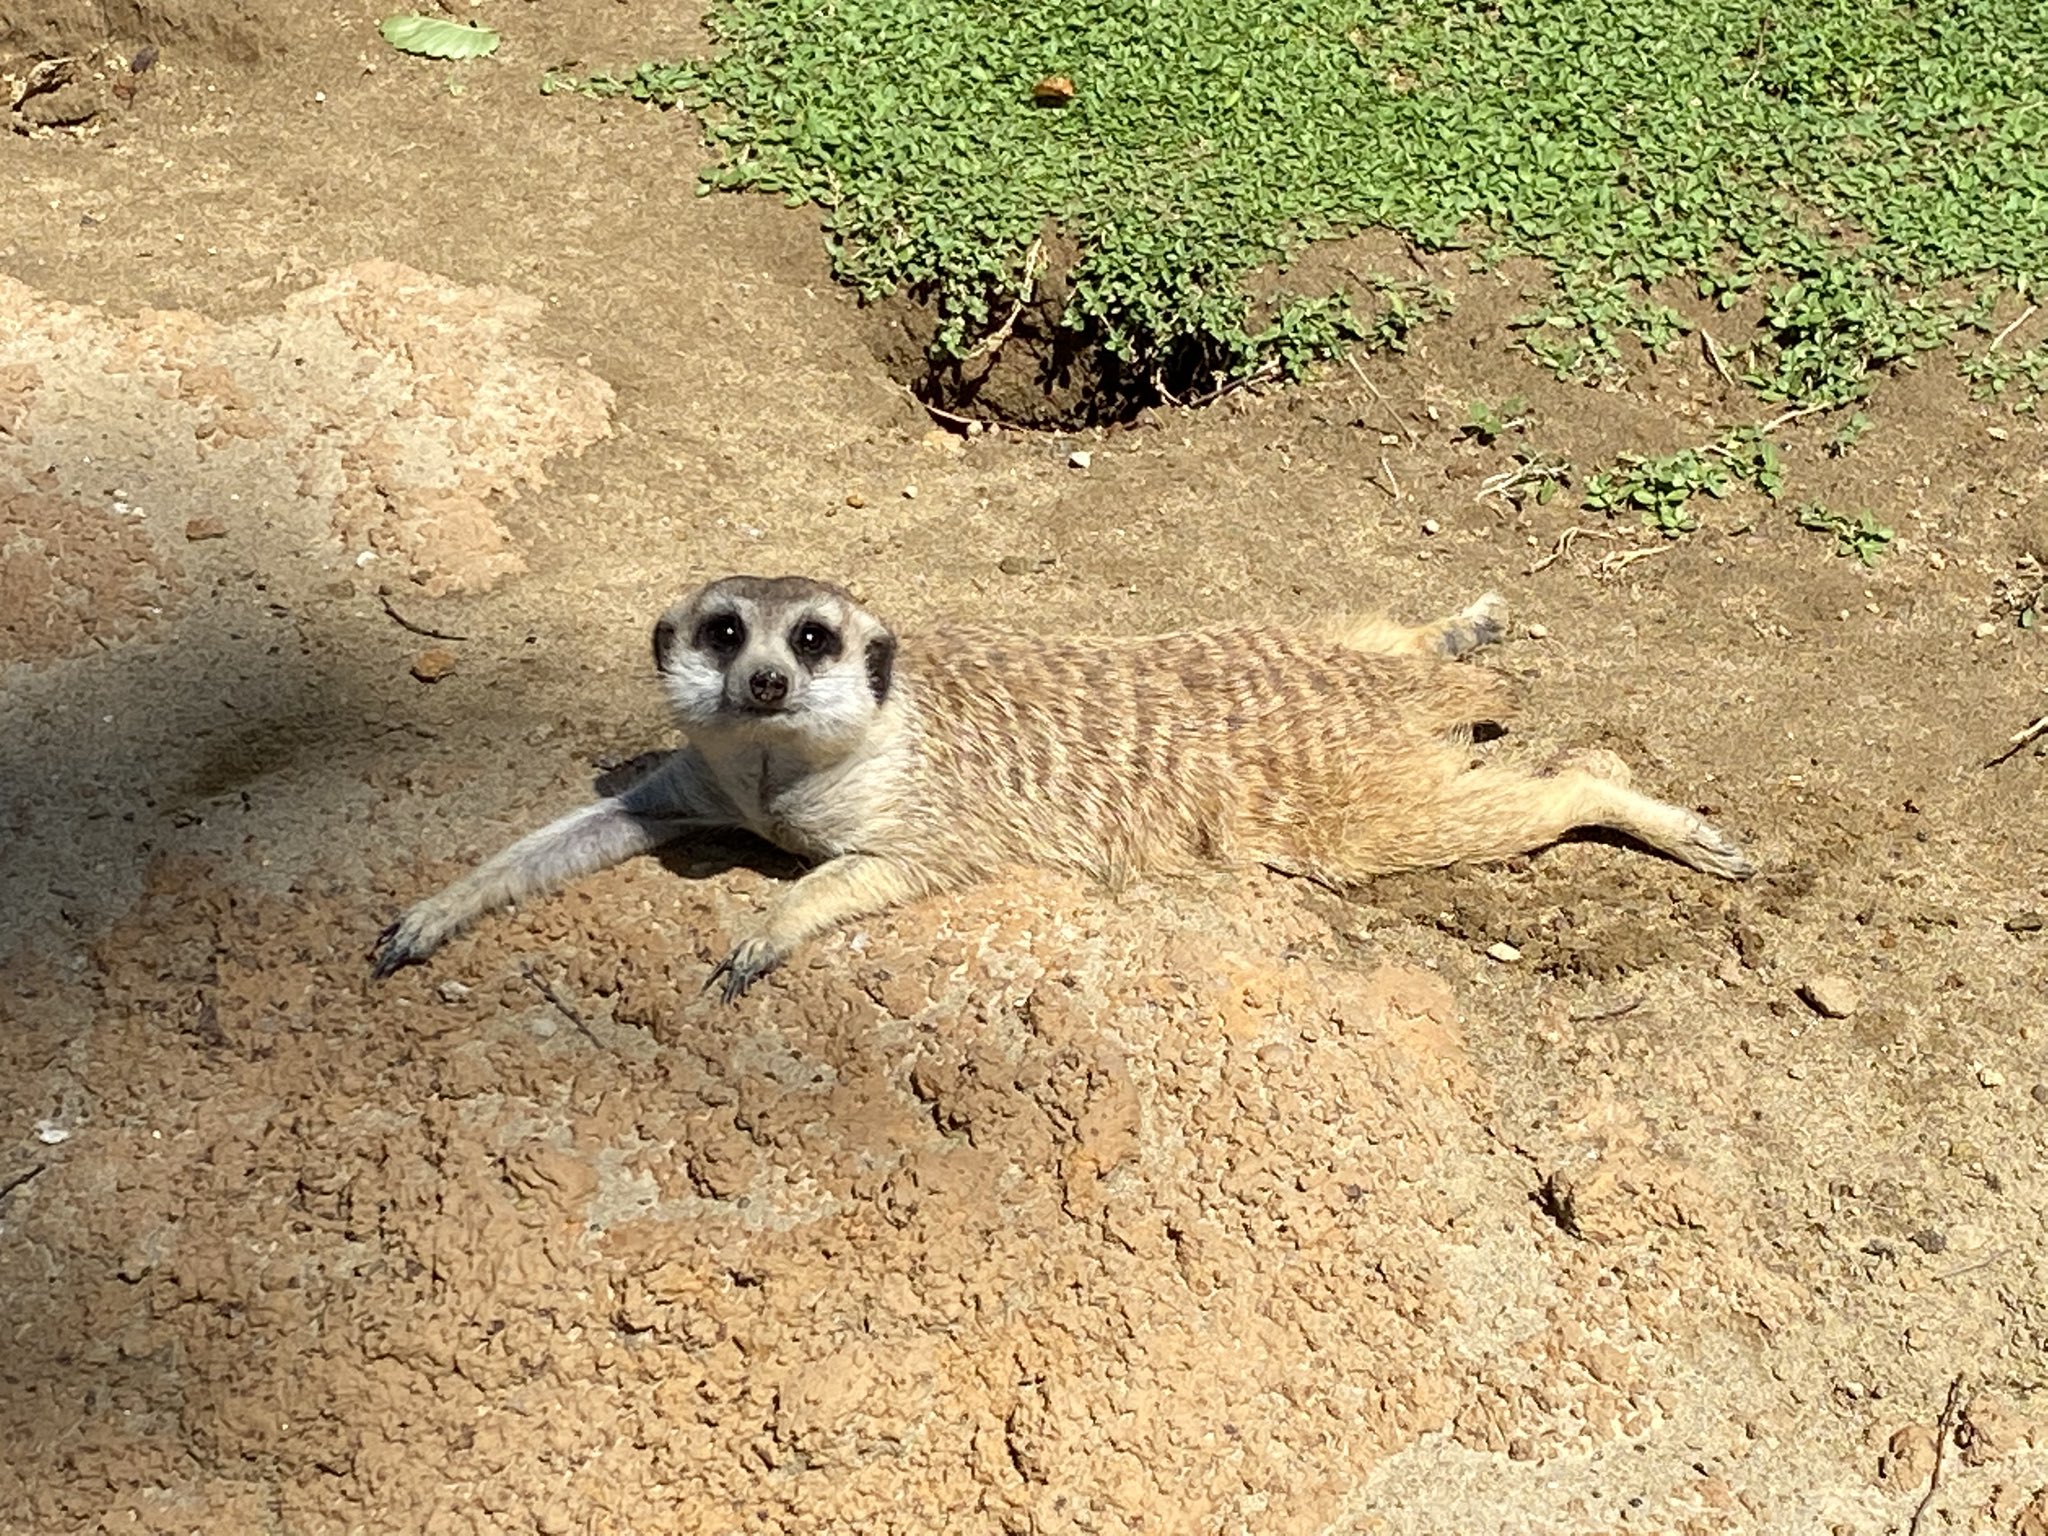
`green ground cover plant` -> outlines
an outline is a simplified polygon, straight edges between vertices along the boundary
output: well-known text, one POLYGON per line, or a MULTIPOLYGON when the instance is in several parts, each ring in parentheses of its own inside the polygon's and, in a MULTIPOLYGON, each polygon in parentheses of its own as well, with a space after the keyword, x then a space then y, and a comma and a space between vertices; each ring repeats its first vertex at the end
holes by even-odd
POLYGON ((1964 359, 1960 367, 1976 398, 2004 400, 2014 414, 2033 414, 2048 391, 2048 341, 2017 352, 1989 350, 1964 359))
POLYGON ((1939 345, 1970 317, 1969 300, 2000 287, 2030 292, 2048 272, 2048 34, 2036 0, 1818 0, 1792 7, 1770 0, 1058 0, 722 0, 710 12, 714 57, 584 78, 551 77, 546 86, 695 107, 720 153, 705 186, 765 191, 821 206, 836 273, 870 296, 910 287, 940 306, 939 350, 958 356, 999 324, 1018 290, 1027 253, 1050 226, 1078 242, 1065 323, 1089 329, 1137 376, 1208 384, 1335 351, 1360 329, 1318 293, 1299 296, 1313 311, 1254 309, 1244 279, 1318 239, 1384 226, 1429 249, 1476 243, 1485 261, 1515 250, 1549 261, 1558 293, 1520 332, 1534 354, 1567 375, 1612 371, 1624 338, 1668 346, 1686 323, 1656 292, 1670 282, 1728 304, 1761 291, 1767 314, 1743 361, 1743 377, 1766 398, 1840 405, 1866 392, 1872 372, 1939 345))
POLYGON ((1613 515, 1630 510, 1639 514, 1642 524, 1670 538, 1681 538, 1701 527, 1693 502, 1700 494, 1722 500, 1738 485, 1745 485, 1775 502, 1785 487, 1782 459, 1775 445, 1758 429, 1745 426, 1702 448, 1688 448, 1662 458, 1625 454, 1613 469, 1590 477, 1581 502, 1587 508, 1613 515))
POLYGON ((1796 518, 1799 528, 1831 534, 1836 541, 1835 552, 1838 556, 1855 558, 1867 567, 1874 567, 1896 537, 1892 529, 1878 523, 1872 514, 1865 512, 1852 516, 1834 511, 1816 502, 1797 509, 1796 518))

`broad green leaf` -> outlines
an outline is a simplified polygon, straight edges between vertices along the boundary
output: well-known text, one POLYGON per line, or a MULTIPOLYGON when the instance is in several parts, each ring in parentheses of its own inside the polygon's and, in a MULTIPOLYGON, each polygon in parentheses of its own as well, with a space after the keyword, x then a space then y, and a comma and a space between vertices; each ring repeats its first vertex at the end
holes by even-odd
POLYGON ((488 55, 497 48, 501 37, 496 31, 479 26, 414 14, 390 16, 380 23, 379 31, 388 43, 400 51, 428 58, 462 60, 488 55))

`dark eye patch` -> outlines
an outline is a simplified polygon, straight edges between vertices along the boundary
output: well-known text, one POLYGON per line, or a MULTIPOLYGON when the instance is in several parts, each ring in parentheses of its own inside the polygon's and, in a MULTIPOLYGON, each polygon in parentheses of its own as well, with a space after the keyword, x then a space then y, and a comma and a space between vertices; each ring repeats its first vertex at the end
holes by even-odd
POLYGON ((720 613, 708 616, 699 622, 694 633, 692 644, 698 649, 725 656, 735 654, 744 646, 747 636, 746 627, 736 614, 720 613))
POLYGON ((813 669, 838 657, 843 652, 843 640, 837 631, 830 626, 814 619, 806 619, 798 622, 789 633, 790 648, 797 658, 813 669))
POLYGON ((885 703, 891 689, 897 642, 893 635, 884 634, 871 639, 866 648, 866 665, 870 690, 878 707, 885 703))

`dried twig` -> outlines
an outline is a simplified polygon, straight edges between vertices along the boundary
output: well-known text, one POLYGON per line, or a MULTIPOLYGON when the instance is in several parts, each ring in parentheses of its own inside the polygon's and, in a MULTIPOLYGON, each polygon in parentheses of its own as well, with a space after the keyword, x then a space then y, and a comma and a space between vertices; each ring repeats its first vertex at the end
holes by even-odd
POLYGON ((455 641, 468 640, 468 636, 439 630, 410 620, 397 610, 387 595, 380 593, 379 598, 384 610, 392 620, 408 631, 424 637, 455 641))
POLYGON ((1699 333, 1701 339, 1704 358, 1712 370, 1731 388, 1736 387, 1736 381, 1727 369, 1720 350, 1712 334, 1703 329, 1699 333))
POLYGON ((1759 434, 1768 434, 1779 427, 1807 416, 1834 408, 1827 404, 1815 404, 1788 409, 1757 428, 1759 434))
POLYGON ((1574 525, 1562 531, 1552 552, 1536 561, 1526 570, 1525 575, 1532 575, 1558 560, 1566 558, 1575 539, 1582 537, 1613 539, 1619 536, 1609 531, 1587 529, 1574 525))
POLYGON ((1971 1264, 1959 1267, 1936 1276, 1936 1281, 1944 1283, 1989 1267, 2001 1261, 2013 1251, 2009 1246, 1995 1251, 1987 1257, 1971 1264))
POLYGON ((0 1180, 0 1199, 4 1199, 15 1190, 25 1185, 39 1175, 47 1165, 43 1164, 35 1164, 19 1173, 0 1180))
POLYGON ((2014 756, 2032 742, 2048 734, 2048 715, 2044 715, 2012 735, 2006 749, 1981 765, 1986 770, 1997 767, 2014 756))
POLYGON ((580 1013, 560 995, 559 991, 530 964, 522 965, 522 972, 546 1000, 586 1037, 594 1045, 602 1049, 603 1044, 580 1013))
POLYGON ((1028 435, 1038 430, 1004 418, 995 416, 973 417, 949 411, 931 403, 906 386, 906 390, 919 408, 940 420, 958 425, 970 435, 976 435, 977 430, 992 433, 1004 431, 1028 435))
POLYGON ((1265 382, 1279 375, 1280 363, 1278 359, 1274 359, 1253 372, 1236 379, 1227 381, 1203 395, 1197 396, 1180 403, 1190 410, 1205 406, 1236 390, 1265 382))
POLYGON ((1596 568, 1596 574, 1604 578, 1616 577, 1636 562, 1664 552, 1670 548, 1669 544, 1655 545, 1613 552, 1602 558, 1596 568))
POLYGON ((1625 1016, 1639 1009, 1646 999, 1639 996, 1615 1005, 1583 1013, 1568 1014, 1568 1021, 1575 1024, 1597 1022, 1625 1016))
POLYGON ((1946 1401, 1937 1425, 1934 1464, 1927 1489, 1908 1524, 1906 1536, 1918 1536, 1924 1517, 1940 1486, 1947 1446, 1954 1433, 1961 1404, 1963 1378, 1960 1372, 1950 1383, 1946 1401))
POLYGON ((1356 375, 1385 411, 1389 421, 1396 429, 1406 435, 1411 449, 1419 446, 1419 438, 1412 428, 1394 411, 1384 395, 1366 373, 1353 353, 1347 351, 1345 355, 1346 361, 1356 375))
POLYGON ((1017 297, 1009 314, 999 328, 962 356, 961 362, 969 362, 996 351, 1008 340, 1023 309, 1034 296, 1036 280, 1042 269, 1043 239, 1034 239, 1024 257, 1022 282, 1017 297))
POLYGON ((1512 507, 1514 503, 1508 493, 1523 485, 1540 485, 1548 481, 1562 482, 1570 466, 1565 462, 1552 463, 1535 457, 1487 477, 1476 490, 1473 500, 1482 502, 1494 497, 1512 507))
POLYGON ((2023 312, 1998 333, 1987 350, 1994 351, 2015 331, 2021 327, 2039 311, 2040 306, 2035 303, 2029 303, 2023 312))
POLYGON ((1402 491, 1398 482, 1385 455, 1381 455, 1379 460, 1380 466, 1391 492, 1392 498, 1398 502, 1402 496, 1402 491))

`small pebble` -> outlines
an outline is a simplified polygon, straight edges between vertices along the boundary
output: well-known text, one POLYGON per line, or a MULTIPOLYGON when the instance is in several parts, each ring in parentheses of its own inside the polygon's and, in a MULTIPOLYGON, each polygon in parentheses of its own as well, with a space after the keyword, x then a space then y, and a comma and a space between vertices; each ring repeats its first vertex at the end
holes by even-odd
POLYGON ((189 518, 185 526, 185 536, 189 542, 226 538, 228 530, 223 518, 214 515, 189 518))
POLYGON ((1929 1228, 1911 1235, 1909 1241, 1929 1255, 1937 1255, 1943 1253, 1948 1248, 1948 1241, 1944 1233, 1937 1229, 1929 1228))
POLYGON ((2031 1097, 2039 1104, 2048 1107, 2048 1083, 2037 1083, 2029 1091, 2031 1097))
POLYGON ((1998 626, 1993 621, 1985 620, 1976 625, 1973 633, 1976 639, 1984 639, 1992 637, 1997 632, 1998 626))
POLYGON ((442 1000, 449 1003, 458 1003, 470 996, 472 988, 460 981, 451 978, 442 981, 438 984, 437 991, 442 1000))
POLYGON ((1497 941, 1489 946, 1486 951, 1488 957, 1500 963, 1509 964, 1519 961, 1522 957, 1521 949, 1504 941, 1497 941))
POLYGON ((1030 573, 1035 567, 1035 562, 1028 558, 1020 555, 1007 555, 998 562, 999 569, 1003 574, 1011 576, 1022 576, 1030 573))
POLYGON ((904 486, 901 494, 904 499, 911 500, 916 500, 918 493, 918 487, 914 484, 904 486))
POLYGON ((1549 637, 1550 632, 1544 624, 1534 623, 1526 626, 1525 633, 1528 638, 1534 640, 1543 640, 1549 637))
POLYGON ((2004 1074, 1996 1068, 1990 1067, 1980 1067, 1977 1073, 1977 1079, 1981 1086, 1994 1089, 2003 1086, 2006 1080, 2004 1074))
POLYGON ((859 509, 866 507, 867 503, 865 497, 858 493, 850 493, 845 498, 845 505, 850 508, 859 509))
POLYGON ((458 659, 454 652, 436 646, 423 651, 415 658, 411 668, 412 675, 422 683, 436 683, 457 669, 458 659))
POLYGON ((2048 923, 2048 919, 2038 912, 2029 910, 2019 913, 2007 919, 2004 925, 2006 931, 2016 934, 2027 934, 2040 932, 2048 923))
POLYGON ((44 1145, 53 1145, 60 1144, 70 1139, 72 1133, 70 1129, 53 1120, 46 1120, 36 1123, 35 1130, 37 1140, 44 1145))
POLYGON ((1423 534, 1427 536, 1433 536, 1440 532, 1441 524, 1433 518, 1423 520, 1420 526, 1423 534))
POLYGON ((1845 1018, 1855 1013, 1861 1005, 1860 993, 1853 983, 1846 978, 1835 975, 1825 975, 1812 978, 1800 984, 1797 994, 1816 1012, 1826 1018, 1845 1018))
POLYGON ((1092 460, 1092 454, 1086 450, 1075 450, 1070 454, 1068 462, 1071 467, 1084 470, 1090 467, 1092 460))

